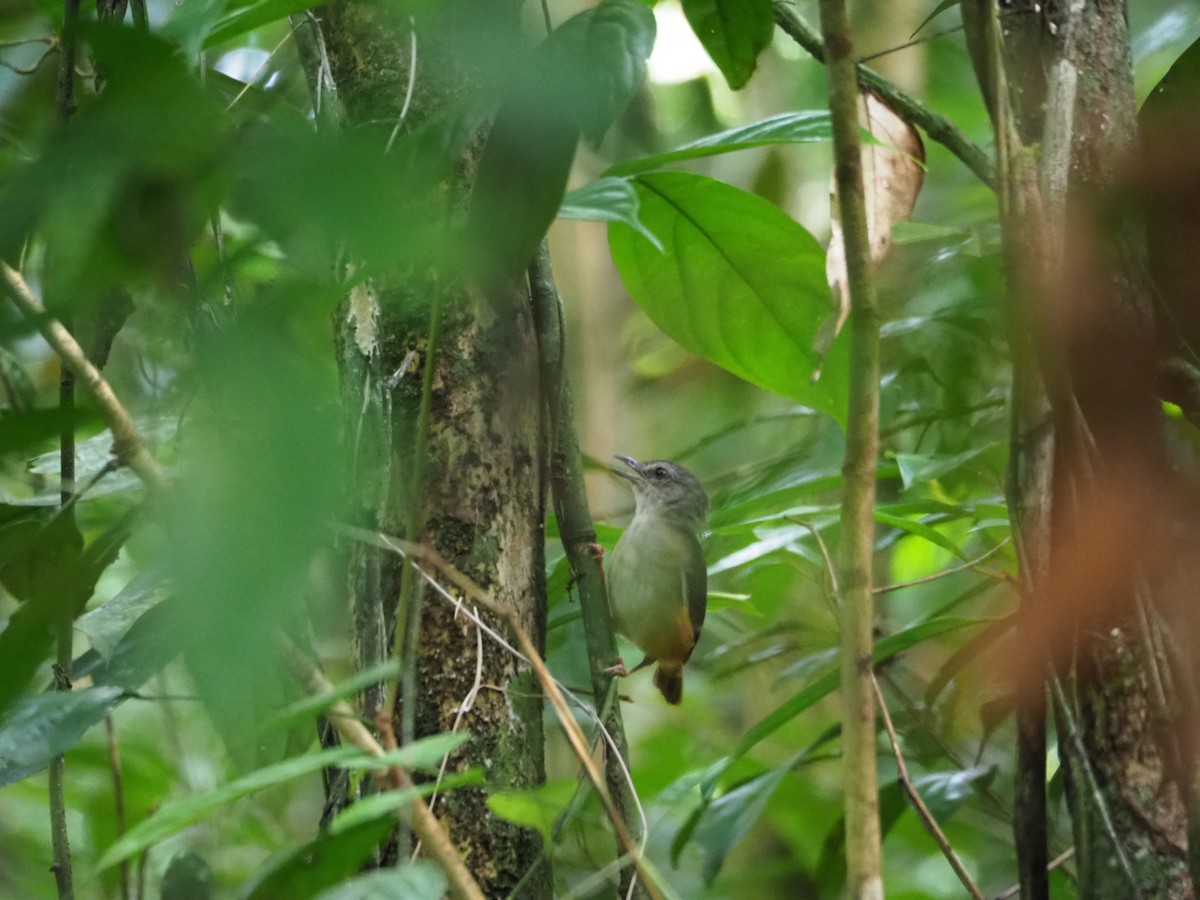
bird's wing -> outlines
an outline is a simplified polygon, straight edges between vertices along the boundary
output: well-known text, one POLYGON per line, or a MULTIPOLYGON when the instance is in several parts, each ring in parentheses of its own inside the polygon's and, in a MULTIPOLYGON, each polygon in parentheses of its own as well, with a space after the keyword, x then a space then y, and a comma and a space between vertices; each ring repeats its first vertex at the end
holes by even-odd
POLYGON ((707 569, 701 545, 695 537, 689 535, 687 559, 684 572, 684 592, 695 639, 699 638, 706 614, 707 600, 707 569))

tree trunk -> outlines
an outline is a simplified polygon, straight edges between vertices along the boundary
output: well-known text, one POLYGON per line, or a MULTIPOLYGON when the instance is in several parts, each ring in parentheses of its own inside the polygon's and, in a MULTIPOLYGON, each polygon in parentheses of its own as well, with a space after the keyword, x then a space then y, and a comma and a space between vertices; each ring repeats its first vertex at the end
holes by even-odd
POLYGON ((1137 123, 1125 5, 1111 0, 1006 6, 1002 41, 1020 145, 1040 147, 1024 225, 1040 229, 1041 242, 1023 262, 1036 299, 1031 310, 1040 366, 1049 400, 1054 447, 1048 572, 1036 588, 1034 621, 1051 649, 1056 722, 1074 828, 1080 897, 1194 897, 1186 866, 1186 817, 1179 784, 1184 770, 1170 720, 1177 710, 1163 662, 1160 606, 1153 593, 1161 568, 1169 565, 1170 521, 1178 508, 1155 388, 1154 324, 1142 226, 1118 199, 1121 175, 1135 148, 1137 123))
MULTIPOLYGON (((363 526, 427 543, 502 603, 514 609, 539 645, 545 634, 544 534, 545 459, 536 345, 528 287, 524 280, 484 285, 462 277, 466 264, 457 266, 417 263, 410 277, 387 284, 370 281, 354 288, 339 314, 337 351, 353 447, 355 503, 363 526)), ((458 727, 473 737, 449 759, 448 773, 481 766, 490 785, 524 789, 544 781, 542 697, 532 672, 422 583, 398 558, 359 546, 350 550, 349 583, 359 666, 372 665, 396 649, 408 670, 394 722, 396 734, 408 738, 450 731, 470 697, 473 701, 458 727)), ((416 25, 387 6, 335 2, 319 11, 320 40, 308 43, 309 83, 320 84, 319 66, 328 65, 342 127, 380 130, 380 153, 402 115, 401 136, 478 89, 470 50, 455 43, 454 29, 416 25)), ((505 896, 543 851, 538 835, 497 818, 486 808, 484 789, 471 788, 438 796, 434 809, 488 896, 505 896)), ((476 138, 439 194, 445 228, 467 202, 480 143, 476 138)), ((515 7, 490 3, 485 14, 516 34, 515 7)), ((523 896, 550 896, 548 865, 525 885, 523 896)), ((387 689, 382 685, 363 698, 363 713, 371 717, 386 703, 387 689)), ((475 4, 455 4, 456 13, 475 4)))

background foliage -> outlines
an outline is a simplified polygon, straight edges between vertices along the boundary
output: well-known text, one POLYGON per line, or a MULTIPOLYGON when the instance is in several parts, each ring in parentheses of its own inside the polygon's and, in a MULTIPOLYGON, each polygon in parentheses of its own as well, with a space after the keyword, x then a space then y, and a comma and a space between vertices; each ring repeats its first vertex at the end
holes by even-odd
MULTIPOLYGON (((499 74, 495 96, 411 130, 398 120, 351 131, 320 129, 296 50, 304 3, 190 1, 149 6, 150 29, 84 24, 78 112, 64 125, 55 124, 55 33, 62 11, 50 5, 6 5, 0 45, 0 255, 33 277, 52 314, 72 321, 90 354, 99 352, 111 310, 132 305, 104 371, 177 480, 170 498, 152 504, 129 472, 108 469, 111 440, 85 402, 71 422, 79 442, 77 526, 57 513, 57 364, 28 321, 0 303, 0 505, 0 857, 0 885, 7 896, 53 896, 44 765, 66 750, 68 820, 82 895, 117 896, 117 858, 135 859, 151 897, 182 881, 211 881, 218 896, 308 896, 351 873, 378 837, 379 815, 314 838, 322 798, 310 719, 267 720, 299 695, 268 649, 280 628, 313 646, 333 673, 346 674, 348 630, 331 532, 348 473, 330 330, 337 301, 366 277, 404 274, 416 259, 457 259, 476 246, 439 228, 420 202, 495 107, 502 135, 551 148, 513 184, 513 146, 489 145, 473 224, 509 223, 492 252, 501 263, 526 257, 571 186, 550 240, 567 308, 568 375, 577 389, 582 444, 596 462, 591 496, 611 548, 631 501, 602 471, 612 452, 679 459, 702 475, 715 501, 709 541, 710 615, 681 710, 663 707, 644 678, 625 682, 634 778, 649 821, 650 856, 680 896, 836 896, 843 874, 835 654, 837 619, 818 540, 837 543, 846 342, 839 341, 814 384, 812 335, 829 308, 824 276, 829 170, 823 69, 771 28, 767 2, 739 30, 708 31, 724 2, 659 3, 650 77, 639 89, 636 62, 652 44, 648 12, 616 3, 559 31, 534 59, 479 32, 480 55, 499 74), (49 695, 51 643, 43 625, 62 604, 77 604, 75 692, 49 695), (119 844, 104 716, 110 713, 119 744, 129 836, 119 844), (326 861, 323 876, 290 882, 303 853, 326 861)), ((877 581, 886 585, 961 570, 877 597, 880 679, 919 789, 980 884, 996 894, 1015 880, 1010 830, 1011 676, 1021 660, 1010 630, 1013 561, 1004 496, 1008 392, 995 205, 991 194, 941 146, 928 142, 928 178, 912 224, 900 227, 879 284, 886 313, 877 581)), ((955 23, 958 12, 930 2, 857 4, 864 54, 903 45, 931 12, 919 43, 875 62, 982 144, 988 121, 955 23)), ((961 889, 894 784, 894 763, 880 753, 887 886, 892 897, 958 896, 961 889)), ((1139 93, 1144 97, 1200 29, 1200 3, 1146 2, 1131 7, 1139 93)), ((578 607, 557 549, 550 554, 549 667, 569 686, 588 683, 578 607)), ((551 845, 559 893, 587 877, 609 848, 600 806, 592 797, 551 845)), ((494 790, 494 812, 548 830, 569 799, 577 765, 557 736, 546 750, 551 782, 533 797, 494 790)), ((441 891, 436 869, 404 869, 412 897, 441 891)), ((1052 851, 1068 848, 1071 832, 1056 779, 1052 851)), ((525 9, 527 42, 542 40, 541 10, 525 9)), ((436 768, 445 745, 432 745, 411 762, 436 768)), ((1069 863, 1054 878, 1060 896, 1073 896, 1069 863)), ((549 4, 556 25, 580 10, 572 3, 549 4)))

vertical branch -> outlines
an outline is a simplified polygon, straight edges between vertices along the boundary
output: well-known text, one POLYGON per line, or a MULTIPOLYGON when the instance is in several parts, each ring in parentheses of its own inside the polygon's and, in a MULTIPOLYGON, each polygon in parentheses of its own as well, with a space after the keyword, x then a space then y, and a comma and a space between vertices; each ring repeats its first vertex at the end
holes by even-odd
MULTIPOLYGON (((66 816, 65 791, 65 758, 61 753, 50 762, 48 784, 54 871, 59 900, 74 900, 72 867, 66 816)), ((62 419, 60 434, 60 478, 62 515, 74 518, 73 499, 75 475, 75 436, 74 432, 75 372, 65 361, 60 362, 59 408, 62 419)), ((57 85, 56 114, 60 124, 65 123, 75 111, 74 73, 76 54, 76 28, 79 16, 79 0, 64 0, 64 15, 57 85)), ((55 626, 57 633, 56 670, 56 690, 70 690, 73 652, 73 610, 64 608, 55 626)), ((70 319, 64 317, 63 325, 69 333, 72 326, 70 319)))
POLYGON ((995 0, 976 0, 963 4, 964 23, 995 134, 999 201, 1012 373, 1009 465, 1006 480, 1006 497, 1011 513, 1018 560, 1022 596, 1017 628, 1037 675, 1019 692, 1016 708, 1016 766, 1012 825, 1022 900, 1046 900, 1049 896, 1049 857, 1046 797, 1046 676, 1049 664, 1044 636, 1039 631, 1035 598, 1050 569, 1052 490, 1055 438, 1050 407, 1033 344, 1028 298, 1034 293, 1028 273, 1044 258, 1041 236, 1043 231, 1036 177, 1014 121, 995 0))
POLYGON ((871 568, 874 532, 873 512, 878 448, 879 398, 879 317, 871 272, 858 118, 858 90, 844 0, 820 0, 820 14, 829 80, 829 102, 833 127, 835 171, 840 215, 843 223, 848 286, 851 299, 849 412, 843 472, 844 482, 838 562, 842 596, 841 654, 847 871, 848 896, 855 898, 883 897, 876 761, 875 712, 871 665, 873 609, 871 568))
MULTIPOLYGON (((553 505, 561 539, 580 597, 595 707, 624 760, 629 758, 619 703, 604 703, 615 688, 614 677, 603 672, 617 657, 616 643, 609 618, 603 571, 599 556, 592 549, 597 539, 587 502, 582 475, 581 455, 574 423, 573 399, 564 371, 562 304, 553 276, 547 244, 543 241, 528 272, 541 356, 542 388, 549 412, 550 481, 553 505)), ((634 841, 641 838, 635 797, 618 761, 606 753, 605 780, 611 797, 634 841)), ((626 897, 635 867, 631 864, 622 869, 621 894, 626 897)), ((624 849, 618 840, 618 854, 624 849)))

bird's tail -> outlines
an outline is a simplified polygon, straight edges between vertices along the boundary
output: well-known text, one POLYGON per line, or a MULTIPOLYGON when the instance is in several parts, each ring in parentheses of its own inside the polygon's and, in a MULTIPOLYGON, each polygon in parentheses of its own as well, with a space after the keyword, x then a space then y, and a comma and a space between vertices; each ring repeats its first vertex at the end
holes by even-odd
POLYGON ((682 664, 677 662, 659 662, 654 672, 653 681, 669 704, 678 705, 681 701, 683 693, 683 675, 682 664))

